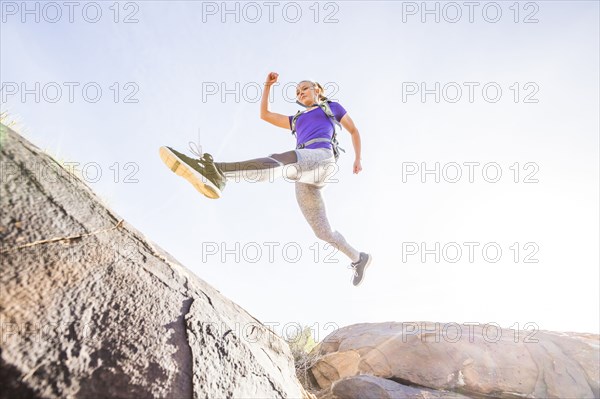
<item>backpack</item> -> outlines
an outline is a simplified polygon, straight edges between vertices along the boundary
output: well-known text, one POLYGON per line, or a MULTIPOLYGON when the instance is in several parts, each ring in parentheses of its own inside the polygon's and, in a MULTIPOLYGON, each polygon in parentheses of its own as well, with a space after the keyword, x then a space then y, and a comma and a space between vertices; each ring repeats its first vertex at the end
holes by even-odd
MULTIPOLYGON (((337 135, 336 126, 340 128, 341 132, 342 127, 335 117, 331 109, 329 103, 332 101, 326 98, 318 104, 312 104, 317 105, 325 112, 333 126, 334 131, 331 139, 319 138, 312 139, 304 143, 297 144, 297 149, 305 148, 306 146, 316 142, 329 142, 331 143, 336 163, 340 155, 340 151, 345 152, 345 150, 339 146, 339 143, 337 139, 337 135)), ((291 134, 297 137, 296 132, 296 123, 299 116, 308 111, 305 109, 296 113, 292 119, 291 124, 291 134)), ((306 106, 298 101, 295 102, 300 105, 307 108, 306 106)))

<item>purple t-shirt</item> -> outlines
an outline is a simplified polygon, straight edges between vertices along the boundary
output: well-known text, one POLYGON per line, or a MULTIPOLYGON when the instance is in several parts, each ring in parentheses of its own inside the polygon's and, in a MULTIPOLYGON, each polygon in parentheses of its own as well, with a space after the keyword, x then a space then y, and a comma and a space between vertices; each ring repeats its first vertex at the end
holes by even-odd
MULTIPOLYGON (((334 129, 333 123, 320 106, 315 108, 300 115, 296 121, 296 126, 297 144, 304 143, 315 138, 324 138, 331 139, 333 135, 334 129)), ((337 102, 329 102, 330 108, 337 121, 341 121, 347 111, 337 102)), ((332 148, 331 144, 327 142, 317 142, 309 145, 305 148, 313 149, 320 148, 332 148)), ((293 116, 289 116, 290 130, 293 116)))

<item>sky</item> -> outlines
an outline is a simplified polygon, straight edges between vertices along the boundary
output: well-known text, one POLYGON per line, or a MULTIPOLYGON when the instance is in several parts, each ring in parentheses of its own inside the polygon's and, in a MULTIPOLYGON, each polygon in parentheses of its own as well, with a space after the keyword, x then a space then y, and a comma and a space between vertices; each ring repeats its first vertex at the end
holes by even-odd
POLYGON ((364 322, 429 320, 443 323, 486 322, 519 331, 545 330, 599 332, 599 4, 594 1, 476 2, 394 2, 390 1, 264 2, 137 1, 131 2, 1 2, 0 104, 26 138, 59 159, 78 163, 87 184, 117 213, 199 276, 260 320, 283 332, 310 325, 318 341, 338 327, 364 322), (218 161, 242 161, 294 149, 295 142, 289 131, 270 125, 259 118, 260 90, 269 71, 280 75, 269 102, 270 111, 292 116, 299 108, 293 97, 296 83, 307 78, 324 84, 328 96, 344 106, 360 131, 363 172, 352 175, 354 153, 350 135, 344 129, 338 137, 346 153, 339 158, 335 180, 323 190, 329 221, 356 249, 372 254, 373 260, 361 287, 352 286, 348 259, 317 239, 299 210, 292 182, 282 179, 261 183, 229 181, 221 199, 211 201, 165 167, 157 152, 164 144, 189 154, 188 142, 197 142, 218 161))

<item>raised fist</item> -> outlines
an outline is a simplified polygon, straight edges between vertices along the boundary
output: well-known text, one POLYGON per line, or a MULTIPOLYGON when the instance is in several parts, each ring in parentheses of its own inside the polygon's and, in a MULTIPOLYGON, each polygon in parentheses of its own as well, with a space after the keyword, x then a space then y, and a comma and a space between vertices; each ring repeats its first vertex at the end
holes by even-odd
POLYGON ((265 84, 267 85, 271 85, 277 82, 278 77, 278 73, 274 72, 270 72, 268 76, 267 77, 265 84))

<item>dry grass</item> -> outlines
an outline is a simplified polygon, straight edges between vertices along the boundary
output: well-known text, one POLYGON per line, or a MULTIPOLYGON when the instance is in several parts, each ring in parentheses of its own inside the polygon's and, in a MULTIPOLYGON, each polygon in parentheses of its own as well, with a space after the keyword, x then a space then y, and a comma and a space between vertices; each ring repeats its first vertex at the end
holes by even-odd
POLYGON ((315 364, 318 358, 317 352, 312 350, 319 344, 314 339, 310 327, 304 326, 301 333, 290 337, 286 337, 285 339, 289 346, 293 356, 295 365, 296 375, 299 380, 305 389, 310 392, 314 392, 317 388, 311 373, 310 372, 311 367, 315 364))

